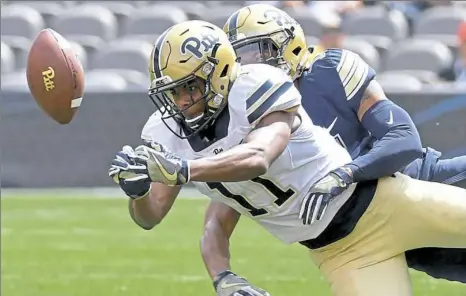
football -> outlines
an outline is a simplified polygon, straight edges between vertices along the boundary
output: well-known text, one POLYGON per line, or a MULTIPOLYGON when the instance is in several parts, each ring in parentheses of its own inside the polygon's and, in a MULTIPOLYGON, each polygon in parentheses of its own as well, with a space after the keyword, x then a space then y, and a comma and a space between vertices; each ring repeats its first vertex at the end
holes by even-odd
POLYGON ((71 122, 78 108, 81 104, 84 91, 84 72, 81 64, 70 44, 66 39, 52 29, 44 29, 38 34, 31 47, 28 56, 26 71, 28 86, 33 97, 43 111, 60 124, 67 124, 71 122))

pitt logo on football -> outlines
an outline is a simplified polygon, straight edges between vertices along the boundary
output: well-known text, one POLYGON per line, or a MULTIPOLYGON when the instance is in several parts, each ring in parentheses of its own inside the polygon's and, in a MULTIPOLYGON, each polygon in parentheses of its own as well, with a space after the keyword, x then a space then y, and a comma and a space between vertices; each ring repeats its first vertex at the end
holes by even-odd
POLYGON ((219 38, 208 33, 203 35, 200 39, 196 37, 189 37, 182 43, 181 48, 181 52, 183 55, 189 52, 199 59, 203 58, 203 53, 206 53, 212 49, 219 40, 219 38), (200 51, 202 46, 202 52, 200 51))
POLYGON ((49 66, 48 69, 48 70, 42 72, 44 85, 47 92, 53 89, 54 89, 54 83, 52 79, 55 77, 55 73, 53 68, 49 66))

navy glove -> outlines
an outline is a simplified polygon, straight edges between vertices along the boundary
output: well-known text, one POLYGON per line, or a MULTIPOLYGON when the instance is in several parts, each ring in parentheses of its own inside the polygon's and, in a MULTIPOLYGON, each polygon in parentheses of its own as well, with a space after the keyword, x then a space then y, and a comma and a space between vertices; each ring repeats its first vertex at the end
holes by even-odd
POLYGON ((321 220, 325 213, 329 203, 337 196, 345 191, 353 181, 350 168, 342 167, 331 172, 321 179, 311 187, 309 194, 302 202, 299 217, 302 221, 304 225, 311 225, 321 220))
POLYGON ((122 150, 118 152, 112 162, 109 172, 109 176, 113 179, 115 183, 119 184, 121 188, 130 198, 135 199, 141 198, 145 196, 149 193, 151 181, 147 173, 146 164, 140 157, 138 157, 132 147, 128 146, 124 146, 122 150))

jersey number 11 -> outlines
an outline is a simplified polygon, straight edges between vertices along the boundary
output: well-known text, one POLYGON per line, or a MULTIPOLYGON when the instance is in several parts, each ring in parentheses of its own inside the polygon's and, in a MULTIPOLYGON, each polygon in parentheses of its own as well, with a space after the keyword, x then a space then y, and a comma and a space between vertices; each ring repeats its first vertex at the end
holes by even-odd
MULTIPOLYGON (((206 182, 207 186, 212 190, 216 190, 220 193, 227 198, 233 199, 238 203, 244 208, 248 210, 252 216, 256 216, 263 215, 269 213, 264 209, 260 209, 256 208, 249 203, 246 198, 240 195, 235 194, 229 191, 222 183, 218 182, 206 182)), ((282 205, 291 197, 297 192, 290 188, 285 191, 279 187, 273 182, 270 180, 258 177, 250 180, 263 186, 275 197, 274 204, 280 207, 282 205)))

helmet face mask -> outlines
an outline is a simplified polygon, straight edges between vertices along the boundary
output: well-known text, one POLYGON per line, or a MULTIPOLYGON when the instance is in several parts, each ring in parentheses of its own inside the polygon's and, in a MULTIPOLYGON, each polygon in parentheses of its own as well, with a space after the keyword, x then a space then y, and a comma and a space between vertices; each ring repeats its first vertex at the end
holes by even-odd
POLYGON ((281 29, 268 34, 261 34, 250 37, 239 38, 235 41, 231 42, 234 48, 241 64, 244 65, 258 63, 268 64, 272 66, 280 68, 286 72, 289 76, 291 70, 283 55, 286 48, 293 37, 293 35, 291 31, 287 29, 281 29), (279 40, 278 44, 275 40, 279 40))
POLYGON ((162 120, 169 129, 177 136, 184 139, 194 135, 214 124, 215 120, 226 106, 230 85, 236 78, 238 64, 236 54, 225 33, 219 28, 209 23, 202 21, 187 21, 171 27, 164 32, 155 43, 149 66, 149 73, 151 77, 151 85, 149 89, 149 97, 155 105, 161 114, 162 120), (176 127, 169 124, 170 120, 175 121, 176 127))
POLYGON ((223 29, 229 37, 236 51, 238 56, 241 56, 241 63, 265 63, 280 68, 286 72, 293 80, 300 76, 308 63, 308 59, 309 53, 307 49, 307 44, 304 32, 299 24, 285 12, 275 7, 265 4, 254 4, 242 8, 231 15, 225 24, 223 29), (273 59, 267 58, 269 49, 274 47, 276 53, 272 53, 273 59), (253 51, 256 51, 256 58, 251 56, 253 51), (256 45, 250 45, 256 42, 256 45))
MULTIPOLYGON (((210 86, 210 75, 207 76, 207 80, 200 78, 193 73, 175 81, 168 76, 154 79, 149 92, 149 97, 161 113, 162 119, 165 123, 169 119, 173 119, 178 125, 184 129, 184 136, 179 132, 175 131, 168 125, 167 125, 171 131, 181 138, 186 138, 195 134, 207 126, 214 117, 215 113, 221 111, 221 109, 212 110, 208 104, 212 99, 215 106, 223 101, 223 96, 213 91, 210 86), (182 95, 189 97, 189 102, 179 106, 186 100, 181 100, 182 95)), ((201 67, 206 65, 202 63, 201 67)))

